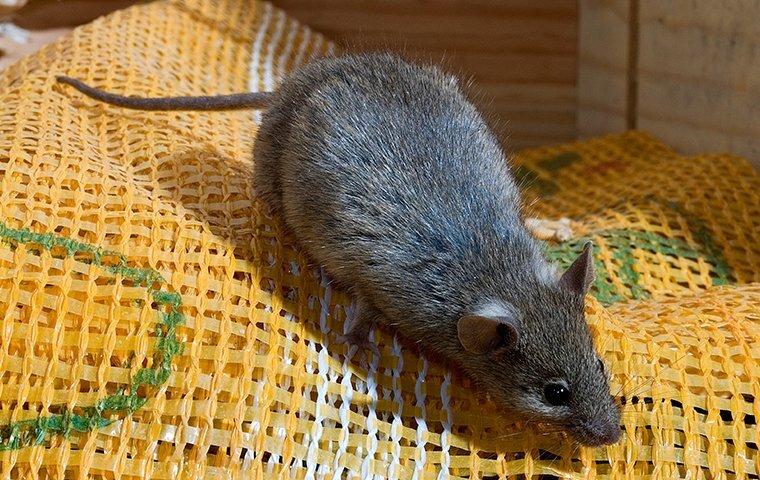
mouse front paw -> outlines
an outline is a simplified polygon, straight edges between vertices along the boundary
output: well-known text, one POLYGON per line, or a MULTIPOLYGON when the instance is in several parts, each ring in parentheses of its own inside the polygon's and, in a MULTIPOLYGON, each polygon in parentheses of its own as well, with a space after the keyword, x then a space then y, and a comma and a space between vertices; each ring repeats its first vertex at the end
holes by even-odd
POLYGON ((360 360, 360 361, 370 363, 372 359, 369 357, 368 352, 374 355, 379 359, 381 358, 381 354, 378 345, 370 340, 367 334, 363 334, 355 332, 349 332, 342 335, 338 335, 336 339, 337 343, 347 345, 346 357, 350 358, 357 354, 360 360))
POLYGON ((378 345, 369 340, 370 333, 381 317, 380 312, 375 308, 364 298, 360 296, 357 300, 356 307, 348 310, 344 334, 338 336, 337 341, 348 346, 346 354, 349 358, 358 353, 360 359, 369 363, 371 359, 368 357, 367 352, 372 352, 379 360, 381 356, 378 345))

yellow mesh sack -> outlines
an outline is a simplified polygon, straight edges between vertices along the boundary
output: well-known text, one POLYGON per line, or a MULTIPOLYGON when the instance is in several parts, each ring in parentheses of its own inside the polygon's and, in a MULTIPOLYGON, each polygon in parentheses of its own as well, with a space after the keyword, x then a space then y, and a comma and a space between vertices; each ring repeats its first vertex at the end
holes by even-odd
POLYGON ((204 94, 273 88, 286 73, 312 57, 329 53, 333 45, 264 2, 187 0, 156 2, 122 11, 88 25, 3 72, 0 76, 0 468, 1 478, 485 478, 759 478, 757 418, 760 414, 760 176, 742 159, 720 154, 684 158, 646 134, 634 132, 520 153, 515 167, 534 216, 573 218, 574 239, 547 247, 548 256, 567 264, 587 237, 595 240, 599 275, 586 309, 600 348, 610 365, 613 391, 624 405, 622 442, 606 448, 581 449, 550 427, 514 425, 472 394, 465 380, 404 349, 398 340, 375 331, 383 356, 366 365, 334 340, 354 308, 344 292, 332 290, 320 272, 310 266, 250 193, 251 154, 258 112, 152 113, 129 111, 97 104, 55 84, 54 74, 68 74, 113 91, 137 95, 204 94))

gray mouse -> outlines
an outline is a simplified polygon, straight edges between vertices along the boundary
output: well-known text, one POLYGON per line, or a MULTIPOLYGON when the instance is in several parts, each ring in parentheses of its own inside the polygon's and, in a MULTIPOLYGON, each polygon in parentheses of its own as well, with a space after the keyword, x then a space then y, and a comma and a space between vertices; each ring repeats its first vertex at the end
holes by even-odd
POLYGON ((136 98, 110 94, 64 76, 58 78, 94 98, 123 107, 150 110, 222 110, 238 108, 266 108, 254 146, 254 184, 258 193, 279 217, 308 256, 357 297, 358 312, 345 337, 354 344, 366 346, 371 328, 379 324, 458 367, 499 405, 525 418, 558 424, 581 444, 592 446, 616 443, 620 436, 620 411, 610 393, 604 365, 596 352, 584 314, 584 298, 594 277, 590 243, 561 277, 544 257, 540 243, 530 235, 522 220, 519 193, 501 146, 474 106, 468 101, 456 78, 433 66, 414 64, 390 53, 367 53, 315 60, 291 74, 276 91, 205 97, 136 98))

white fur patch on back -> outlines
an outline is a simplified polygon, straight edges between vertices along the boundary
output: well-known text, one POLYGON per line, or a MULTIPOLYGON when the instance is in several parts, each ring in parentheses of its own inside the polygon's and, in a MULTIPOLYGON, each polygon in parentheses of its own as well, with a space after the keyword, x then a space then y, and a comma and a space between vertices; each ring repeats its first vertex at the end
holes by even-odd
POLYGON ((476 315, 484 317, 493 318, 502 317, 515 318, 519 316, 518 310, 512 305, 507 302, 496 300, 488 300, 477 307, 473 313, 476 315))
POLYGON ((550 285, 556 283, 560 275, 557 267, 555 264, 548 262, 541 262, 538 266, 537 264, 536 273, 539 281, 546 285, 550 285))

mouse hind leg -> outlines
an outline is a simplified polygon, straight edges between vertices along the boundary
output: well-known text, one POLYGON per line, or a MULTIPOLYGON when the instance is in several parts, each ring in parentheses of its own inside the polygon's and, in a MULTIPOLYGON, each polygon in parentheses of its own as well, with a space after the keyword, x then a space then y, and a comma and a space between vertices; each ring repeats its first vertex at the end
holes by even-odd
POLYGON ((289 152, 287 147, 291 141, 291 131, 294 113, 292 108, 282 102, 282 96, 278 96, 270 107, 264 113, 255 138, 253 150, 253 186, 257 197, 263 200, 275 216, 280 216, 283 212, 283 196, 282 187, 283 163, 288 161, 289 152))
POLYGON ((350 347, 357 347, 359 355, 366 359, 366 353, 369 351, 376 355, 379 360, 380 352, 377 344, 370 341, 369 337, 371 330, 381 323, 383 316, 381 312, 362 296, 358 296, 356 304, 356 308, 352 316, 346 318, 344 328, 344 333, 337 338, 338 343, 343 343, 350 347))
POLYGON ((265 126, 262 126, 254 145, 253 185, 256 197, 262 200, 269 209, 272 214, 279 216, 282 210, 282 198, 280 176, 280 159, 278 153, 269 142, 267 132, 262 130, 266 130, 265 126))

